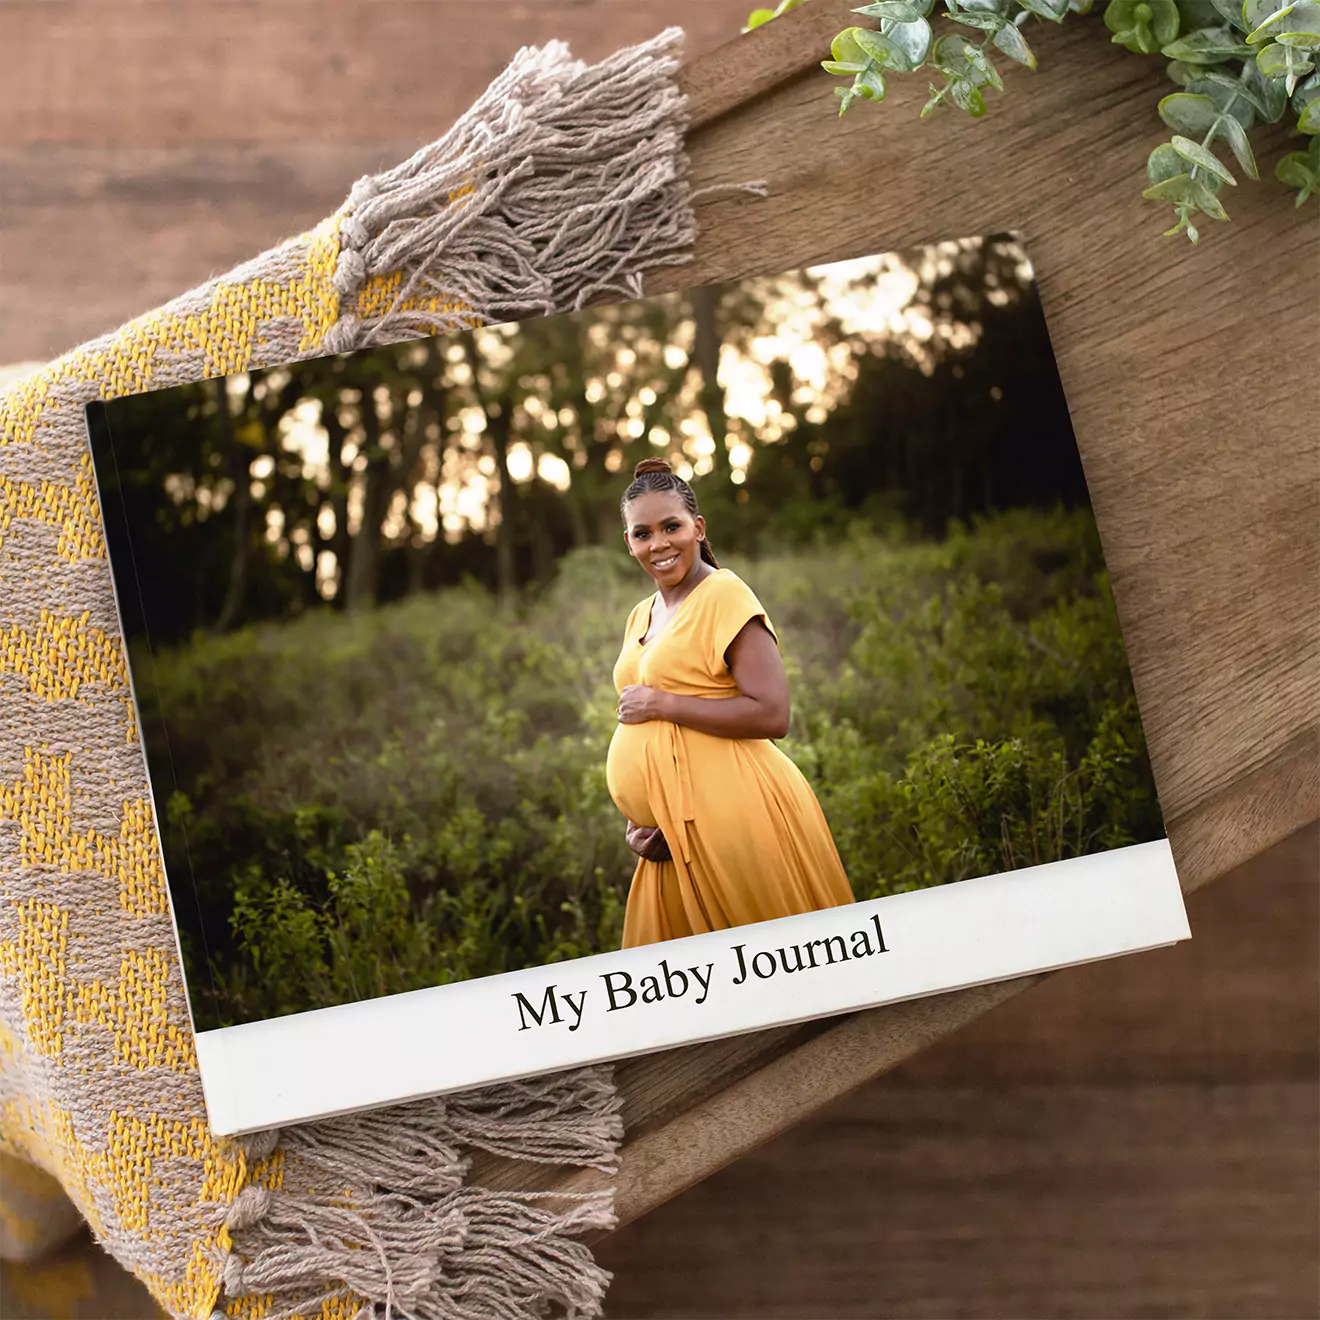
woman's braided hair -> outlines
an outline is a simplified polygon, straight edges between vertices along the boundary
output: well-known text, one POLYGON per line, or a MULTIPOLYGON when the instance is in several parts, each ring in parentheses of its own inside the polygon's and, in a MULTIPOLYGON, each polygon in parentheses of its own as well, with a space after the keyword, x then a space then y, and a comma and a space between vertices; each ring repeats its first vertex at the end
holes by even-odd
MULTIPOLYGON (((694 519, 699 516, 697 500, 690 484, 675 473, 667 460, 659 457, 650 457, 640 461, 634 469, 634 479, 624 493, 620 502, 620 511, 626 525, 626 507, 629 502, 643 494, 654 493, 676 493, 681 497, 687 510, 694 519)), ((701 558, 715 569, 720 568, 707 539, 703 538, 699 545, 701 558)))

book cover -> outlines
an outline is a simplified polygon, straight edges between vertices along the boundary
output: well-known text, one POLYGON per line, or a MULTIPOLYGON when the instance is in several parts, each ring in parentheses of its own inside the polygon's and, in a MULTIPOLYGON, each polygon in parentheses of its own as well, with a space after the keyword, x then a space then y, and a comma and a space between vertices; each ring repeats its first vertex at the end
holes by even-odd
POLYGON ((244 1132, 992 981, 1163 945, 1189 935, 1087 486, 1026 252, 1017 238, 999 234, 316 359, 88 406, 93 461, 212 1128, 244 1132))

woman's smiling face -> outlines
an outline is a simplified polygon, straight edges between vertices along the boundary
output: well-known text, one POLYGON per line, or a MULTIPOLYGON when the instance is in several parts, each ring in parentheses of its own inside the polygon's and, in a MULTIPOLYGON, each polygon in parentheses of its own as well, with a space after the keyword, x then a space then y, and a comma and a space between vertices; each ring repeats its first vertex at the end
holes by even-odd
POLYGON ((700 544, 705 535, 705 521, 700 515, 693 517, 686 507, 682 497, 675 492, 651 492, 637 496, 626 505, 625 541, 629 551, 660 587, 673 587, 682 582, 693 569, 700 556, 700 544))

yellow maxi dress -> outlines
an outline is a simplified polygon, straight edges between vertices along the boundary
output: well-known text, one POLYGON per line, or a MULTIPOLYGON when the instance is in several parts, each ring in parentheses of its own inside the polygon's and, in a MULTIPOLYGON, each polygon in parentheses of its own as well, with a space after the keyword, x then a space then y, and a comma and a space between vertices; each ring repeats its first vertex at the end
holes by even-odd
MULTIPOLYGON (((624 948, 851 903, 854 897, 822 810, 801 771, 769 740, 720 737, 663 721, 617 726, 607 757, 607 784, 615 804, 634 824, 661 828, 673 859, 662 863, 638 859, 626 905, 624 948)), ((747 621, 760 617, 778 640, 760 601, 738 575, 721 568, 698 582, 660 632, 643 645, 658 594, 639 603, 631 612, 613 678, 617 690, 640 684, 687 696, 719 699, 740 695, 724 654, 747 621)))

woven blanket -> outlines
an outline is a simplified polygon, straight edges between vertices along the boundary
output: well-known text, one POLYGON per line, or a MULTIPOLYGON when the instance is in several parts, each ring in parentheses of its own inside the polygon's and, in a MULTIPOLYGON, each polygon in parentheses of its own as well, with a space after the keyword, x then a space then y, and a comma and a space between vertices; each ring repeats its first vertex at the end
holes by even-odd
POLYGON ((571 1198, 496 1193, 466 1182, 471 1152, 612 1169, 622 1131, 609 1071, 590 1069, 233 1140, 213 1137, 206 1122, 147 780, 115 608, 82 416, 83 402, 469 325, 572 309, 592 300, 639 295, 644 271, 685 260, 695 232, 683 150, 684 104, 676 85, 678 30, 591 66, 572 60, 563 45, 524 50, 450 132, 389 172, 358 181, 341 209, 311 230, 5 387, 0 394, 0 1034, 0 1254, 30 1259, 69 1233, 77 1208, 97 1238, 174 1316, 489 1317, 598 1313, 606 1281, 580 1236, 611 1221, 609 1193, 571 1198))

